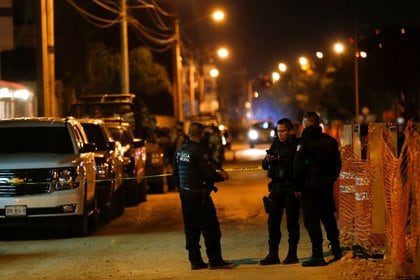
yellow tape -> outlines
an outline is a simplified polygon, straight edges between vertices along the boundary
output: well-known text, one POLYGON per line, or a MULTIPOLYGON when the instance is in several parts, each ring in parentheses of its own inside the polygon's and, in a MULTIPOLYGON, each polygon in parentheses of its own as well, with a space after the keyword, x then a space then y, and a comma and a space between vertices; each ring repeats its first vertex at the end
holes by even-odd
MULTIPOLYGON (((105 182, 109 181, 126 180, 132 180, 148 178, 154 178, 172 176, 172 173, 167 173, 165 174, 159 174, 143 176, 135 177, 127 177, 116 179, 101 179, 93 180, 96 182, 105 182)), ((238 167, 228 168, 224 169, 224 171, 231 172, 250 171, 257 170, 262 170, 262 166, 241 166, 243 167, 238 167)), ((49 184, 53 182, 48 181, 50 182, 24 182, 14 183, 10 185, 19 185, 26 184, 24 185, 45 184, 49 184)))
POLYGON ((228 168, 224 169, 225 171, 230 172, 247 171, 258 170, 262 170, 262 167, 260 166, 242 166, 244 167, 240 167, 228 168))

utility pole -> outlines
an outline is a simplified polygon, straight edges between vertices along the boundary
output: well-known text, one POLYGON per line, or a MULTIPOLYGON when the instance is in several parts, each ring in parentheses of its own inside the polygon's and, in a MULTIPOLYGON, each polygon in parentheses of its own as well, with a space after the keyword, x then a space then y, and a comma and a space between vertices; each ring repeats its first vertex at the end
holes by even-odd
POLYGON ((180 41, 180 36, 179 23, 178 19, 175 19, 175 44, 173 54, 174 76, 174 111, 176 120, 184 121, 183 106, 183 99, 181 83, 182 60, 181 56, 180 41))
POLYGON ((189 84, 190 110, 190 115, 191 117, 195 115, 195 71, 196 71, 193 59, 193 55, 191 55, 189 63, 189 84))
POLYGON ((39 100, 38 105, 38 114, 41 116, 57 116, 56 108, 55 87, 55 58, 54 35, 54 6, 53 0, 41 0, 37 2, 39 6, 39 26, 38 33, 40 45, 38 56, 38 96, 39 100))
POLYGON ((120 73, 121 79, 121 87, 122 93, 129 93, 130 91, 129 72, 128 49, 128 45, 127 22, 127 13, 126 0, 121 0, 121 33, 120 31, 121 37, 121 75, 120 73))

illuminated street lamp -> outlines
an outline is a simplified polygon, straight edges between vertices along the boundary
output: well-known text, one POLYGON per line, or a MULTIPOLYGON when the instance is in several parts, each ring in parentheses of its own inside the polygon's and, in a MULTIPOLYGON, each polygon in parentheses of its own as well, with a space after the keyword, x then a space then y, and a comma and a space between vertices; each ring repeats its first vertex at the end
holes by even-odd
POLYGON ((212 68, 214 69, 211 69, 209 74, 210 74, 211 77, 215 78, 219 76, 219 70, 216 68, 212 68))
POLYGON ((300 57, 299 58, 299 63, 302 70, 305 71, 309 69, 309 62, 307 58, 303 56, 302 56, 300 57))
POLYGON ((274 82, 274 83, 280 80, 280 74, 277 72, 273 72, 272 74, 272 78, 274 82))
POLYGON ((344 45, 341 43, 335 43, 334 46, 334 51, 338 54, 340 54, 344 52, 344 45))
MULTIPOLYGON (((359 69, 358 62, 359 58, 365 58, 367 57, 367 53, 358 49, 356 42, 355 41, 354 54, 353 52, 354 62, 354 84, 355 104, 355 120, 358 121, 359 117, 359 69)), ((342 55, 340 54, 344 52, 344 45, 341 43, 338 43, 334 44, 334 49, 337 54, 342 55)))
POLYGON ((324 55, 323 52, 319 51, 316 52, 316 57, 319 59, 323 59, 324 55))
POLYGON ((220 58, 224 58, 223 59, 228 57, 229 56, 229 52, 227 48, 223 47, 222 47, 217 50, 217 54, 220 58))
POLYGON ((221 10, 215 10, 212 14, 212 18, 217 22, 223 21, 225 17, 225 15, 223 11, 221 10))
POLYGON ((285 72, 287 71, 287 65, 284 63, 282 62, 278 64, 279 71, 284 73, 285 72))
MULTIPOLYGON (((196 67, 194 61, 194 56, 192 51, 191 53, 189 63, 189 83, 190 115, 192 116, 196 114, 195 105, 195 89, 194 87, 195 83, 195 79, 194 75, 196 71, 196 67)), ((212 20, 216 22, 220 22, 224 20, 225 16, 224 12, 221 10, 215 10, 211 15, 212 20)), ((182 107, 182 94, 179 89, 178 98, 179 101, 177 105, 180 107, 179 111, 180 111, 179 115, 181 120, 183 120, 182 107)), ((192 25, 204 20, 210 16, 208 14, 202 17, 201 17, 194 21, 184 26, 184 27, 192 25)), ((199 77, 199 89, 200 95, 203 93, 204 89, 203 77, 199 77)), ((225 48, 221 53, 220 57, 224 56, 227 57, 229 53, 225 48)), ((178 39, 178 45, 180 41, 179 37, 180 35, 178 29, 177 33, 178 39)), ((180 83, 180 78, 178 78, 178 83, 180 83)), ((177 61, 181 60, 180 56, 177 61)))

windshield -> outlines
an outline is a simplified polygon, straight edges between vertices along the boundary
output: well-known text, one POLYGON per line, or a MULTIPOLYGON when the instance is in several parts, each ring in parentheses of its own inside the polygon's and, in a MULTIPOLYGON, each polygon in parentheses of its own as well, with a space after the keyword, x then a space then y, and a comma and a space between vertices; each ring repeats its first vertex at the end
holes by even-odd
POLYGON ((46 153, 69 154, 75 153, 69 132, 66 127, 4 127, 0 129, 0 148, 0 153, 46 153))

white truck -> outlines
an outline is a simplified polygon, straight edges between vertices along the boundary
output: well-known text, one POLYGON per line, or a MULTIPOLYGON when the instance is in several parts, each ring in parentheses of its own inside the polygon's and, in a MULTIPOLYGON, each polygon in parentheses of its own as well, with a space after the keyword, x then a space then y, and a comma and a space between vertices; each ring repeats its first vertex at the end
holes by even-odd
POLYGON ((16 118, 0 120, 0 174, 0 226, 12 225, 23 226, 31 222, 46 222, 46 225, 51 226, 53 221, 64 225, 71 230, 72 234, 83 236, 88 234, 89 218, 96 220, 97 212, 97 205, 95 189, 96 166, 94 155, 95 145, 89 144, 81 124, 73 118, 16 118))

